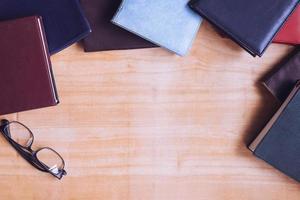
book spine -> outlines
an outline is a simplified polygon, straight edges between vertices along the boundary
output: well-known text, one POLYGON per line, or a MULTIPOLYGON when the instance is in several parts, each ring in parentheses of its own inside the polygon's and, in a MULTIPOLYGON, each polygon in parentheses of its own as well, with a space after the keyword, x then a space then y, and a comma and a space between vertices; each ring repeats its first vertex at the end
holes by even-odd
POLYGON ((46 63, 47 61, 47 69, 49 77, 50 85, 52 90, 53 98, 53 105, 55 105, 59 104, 59 100, 56 86, 53 73, 52 66, 51 64, 49 50, 46 37, 42 20, 42 17, 38 17, 38 25, 39 27, 42 40, 44 52, 46 63))

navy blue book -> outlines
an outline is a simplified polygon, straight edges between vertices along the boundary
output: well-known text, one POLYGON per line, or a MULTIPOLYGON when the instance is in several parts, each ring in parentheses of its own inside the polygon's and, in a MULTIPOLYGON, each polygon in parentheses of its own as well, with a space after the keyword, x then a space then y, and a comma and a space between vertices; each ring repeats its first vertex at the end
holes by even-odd
POLYGON ((280 108, 254 141, 252 143, 249 148, 254 154, 254 155, 263 160, 297 181, 300 182, 300 158, 299 160, 300 152, 300 90, 300 82, 298 82, 295 87, 280 108))
POLYGON ((0 20, 5 20, 37 15, 42 17, 43 22, 46 34, 50 55, 60 51, 65 48, 82 39, 91 31, 89 24, 82 11, 80 5, 79 0, 0 0, 0 20))
POLYGON ((265 51, 285 22, 295 9, 299 3, 299 0, 222 0, 191 0, 189 4, 191 8, 213 24, 247 51, 254 56, 262 56, 265 51))

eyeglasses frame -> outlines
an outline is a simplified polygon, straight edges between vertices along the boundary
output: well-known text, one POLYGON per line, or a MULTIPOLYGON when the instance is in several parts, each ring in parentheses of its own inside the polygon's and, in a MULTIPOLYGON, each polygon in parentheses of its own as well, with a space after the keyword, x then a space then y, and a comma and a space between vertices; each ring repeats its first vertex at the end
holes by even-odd
POLYGON ((49 173, 60 180, 63 176, 67 175, 67 173, 64 168, 65 166, 65 162, 61 155, 56 151, 50 147, 46 147, 40 148, 35 151, 32 149, 32 145, 34 141, 34 136, 31 130, 25 125, 17 121, 13 121, 9 122, 8 120, 4 119, 5 120, 1 120, 0 129, 0 131, 5 138, 18 153, 30 164, 37 169, 43 172, 49 173), (47 149, 53 152, 54 153, 61 159, 62 163, 62 169, 59 169, 59 173, 54 173, 49 166, 48 166, 38 159, 37 154, 43 150, 44 150, 47 149), (30 142, 27 146, 23 146, 18 143, 11 138, 11 135, 9 130, 8 129, 9 125, 13 123, 16 123, 24 127, 30 134, 31 138, 30 142))

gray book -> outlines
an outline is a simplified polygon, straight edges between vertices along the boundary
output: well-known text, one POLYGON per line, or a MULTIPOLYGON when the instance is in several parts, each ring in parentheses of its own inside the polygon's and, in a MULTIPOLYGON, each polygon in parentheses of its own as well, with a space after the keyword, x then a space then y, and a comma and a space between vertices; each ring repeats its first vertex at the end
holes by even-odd
POLYGON ((202 19, 187 6, 188 0, 150 0, 152 1, 144 0, 123 0, 117 12, 112 20, 113 23, 149 41, 167 49, 181 56, 186 55, 191 47, 200 26, 202 19))
POLYGON ((254 141, 250 144, 249 149, 253 152, 255 156, 265 161, 276 168, 292 178, 300 182, 300 161, 299 157, 300 153, 300 88, 300 82, 298 82, 295 87, 282 105, 276 113, 265 127, 254 141))

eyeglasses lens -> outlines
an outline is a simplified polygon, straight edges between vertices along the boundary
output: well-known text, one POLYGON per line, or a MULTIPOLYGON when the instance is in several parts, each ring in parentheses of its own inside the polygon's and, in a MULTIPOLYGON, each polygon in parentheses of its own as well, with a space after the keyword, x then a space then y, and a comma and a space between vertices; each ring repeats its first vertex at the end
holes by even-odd
POLYGON ((39 161, 43 163, 53 174, 59 174, 59 173, 63 168, 63 161, 59 155, 54 151, 50 149, 46 148, 42 149, 43 150, 38 151, 36 155, 39 161))
POLYGON ((6 128, 6 130, 9 134, 10 138, 20 145, 24 147, 28 147, 32 144, 33 140, 33 138, 32 134, 26 127, 21 124, 16 122, 11 122, 6 128))

